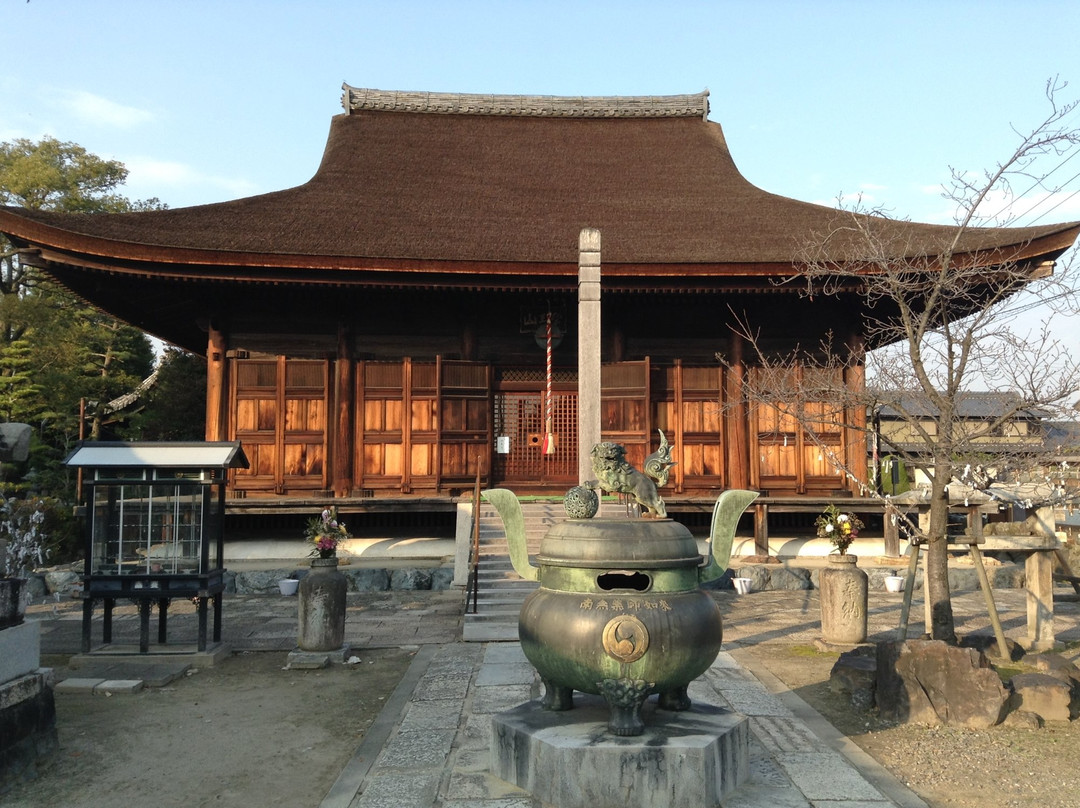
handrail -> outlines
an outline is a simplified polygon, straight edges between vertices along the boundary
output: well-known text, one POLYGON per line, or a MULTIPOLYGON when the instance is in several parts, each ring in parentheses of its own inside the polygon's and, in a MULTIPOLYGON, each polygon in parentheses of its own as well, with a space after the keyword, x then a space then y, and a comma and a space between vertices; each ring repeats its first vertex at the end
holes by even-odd
POLYGON ((479 533, 481 498, 480 493, 481 487, 480 464, 480 458, 478 458, 477 469, 473 498, 472 515, 472 543, 470 553, 470 569, 467 582, 466 601, 467 611, 472 614, 476 614, 478 609, 478 600, 479 578, 478 572, 479 560, 479 533), (470 609, 469 605, 470 596, 472 602, 470 609))

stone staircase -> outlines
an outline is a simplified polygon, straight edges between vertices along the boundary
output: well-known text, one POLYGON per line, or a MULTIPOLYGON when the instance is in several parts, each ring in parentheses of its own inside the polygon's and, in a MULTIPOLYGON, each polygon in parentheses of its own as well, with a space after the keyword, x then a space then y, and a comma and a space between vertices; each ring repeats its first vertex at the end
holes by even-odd
MULTIPOLYGON (((521 606, 526 596, 538 586, 536 582, 523 580, 513 569, 501 518, 491 505, 484 501, 480 511, 477 612, 472 612, 472 598, 467 603, 463 629, 463 639, 468 642, 514 641, 518 640, 517 623, 521 606)), ((562 501, 554 502, 522 502, 529 556, 536 556, 542 538, 552 524, 566 517, 562 501)))

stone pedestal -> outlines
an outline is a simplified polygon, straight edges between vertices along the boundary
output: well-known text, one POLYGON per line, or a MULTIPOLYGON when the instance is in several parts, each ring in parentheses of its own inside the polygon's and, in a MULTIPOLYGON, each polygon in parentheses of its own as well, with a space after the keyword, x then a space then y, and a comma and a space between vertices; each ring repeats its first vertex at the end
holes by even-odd
POLYGON ((868 579, 866 573, 857 567, 857 557, 849 554, 828 556, 828 565, 820 571, 820 603, 823 638, 829 644, 851 645, 865 642, 867 637, 867 619, 868 579))
POLYGON ((1028 651, 1039 652, 1052 650, 1055 644, 1053 590, 1053 572, 1054 558, 1051 552, 1037 551, 1028 553, 1025 564, 1027 587, 1027 629, 1028 651))
POLYGON ((299 600, 298 645, 303 652, 326 652, 342 649, 344 638, 347 579, 337 568, 338 558, 313 558, 310 571, 300 582, 298 593, 299 600))
POLYGON ((697 702, 691 710, 680 712, 659 711, 651 700, 644 705, 646 730, 640 736, 620 737, 607 733, 608 707, 599 696, 576 694, 575 709, 565 712, 546 711, 537 700, 494 716, 491 749, 491 772, 556 808, 653 808, 657 806, 678 806, 682 808, 714 808, 749 777, 749 726, 746 717, 723 708, 697 702))
POLYGON ((35 621, 0 630, 0 794, 5 790, 5 784, 20 779, 31 779, 34 775, 37 763, 55 751, 57 743, 53 671, 47 668, 40 668, 40 626, 35 621))

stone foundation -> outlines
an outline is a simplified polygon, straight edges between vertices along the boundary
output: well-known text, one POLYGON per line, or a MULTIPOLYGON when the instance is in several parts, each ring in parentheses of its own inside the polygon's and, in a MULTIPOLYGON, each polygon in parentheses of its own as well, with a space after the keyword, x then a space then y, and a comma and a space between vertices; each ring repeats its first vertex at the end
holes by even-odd
POLYGON ((18 779, 32 779, 36 774, 36 765, 57 749, 56 719, 54 699, 54 677, 51 669, 40 667, 40 626, 35 622, 28 622, 0 631, 0 795, 18 779))
POLYGON ((681 712, 659 711, 650 699, 641 710, 647 727, 641 736, 617 737, 607 731, 609 708, 601 697, 575 693, 575 709, 562 712, 547 711, 535 700, 495 716, 492 723, 491 770, 498 777, 513 784, 556 808, 653 808, 667 805, 682 808, 713 808, 749 778, 749 722, 744 716, 722 708, 698 702, 689 710, 681 712))

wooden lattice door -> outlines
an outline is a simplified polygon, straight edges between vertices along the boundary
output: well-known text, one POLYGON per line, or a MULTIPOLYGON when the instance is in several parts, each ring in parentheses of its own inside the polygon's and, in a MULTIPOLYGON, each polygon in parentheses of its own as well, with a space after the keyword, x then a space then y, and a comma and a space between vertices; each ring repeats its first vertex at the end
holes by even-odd
POLYGON ((250 468, 236 472, 235 489, 256 494, 284 494, 327 489, 327 362, 315 360, 289 360, 279 357, 275 360, 235 360, 234 371, 232 439, 241 441, 249 460, 250 468))
POLYGON ((577 392, 557 391, 552 394, 551 413, 554 437, 554 452, 544 453, 544 439, 546 432, 545 393, 539 392, 505 392, 495 394, 494 431, 496 443, 493 467, 493 477, 498 483, 520 487, 532 485, 571 486, 577 482, 577 392))

